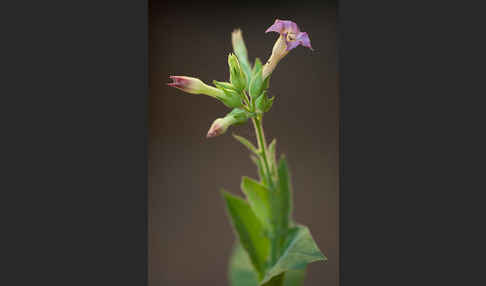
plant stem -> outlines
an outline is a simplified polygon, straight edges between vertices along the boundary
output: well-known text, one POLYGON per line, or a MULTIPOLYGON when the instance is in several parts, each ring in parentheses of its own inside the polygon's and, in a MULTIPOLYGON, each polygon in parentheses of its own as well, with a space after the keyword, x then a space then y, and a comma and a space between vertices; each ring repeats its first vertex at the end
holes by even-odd
POLYGON ((274 183, 272 178, 268 161, 267 152, 267 147, 265 138, 263 130, 262 117, 263 116, 258 116, 254 118, 252 118, 252 119, 255 129, 257 137, 259 152, 260 150, 260 156, 263 161, 265 167, 270 189, 274 192, 275 188, 274 183))
MULTIPOLYGON (((258 116, 252 119, 254 124, 258 142, 258 147, 260 151, 260 157, 264 164, 266 171, 267 178, 271 192, 275 195, 276 190, 271 173, 268 160, 267 153, 267 146, 264 134, 262 120, 262 116, 258 116)), ((270 264, 273 265, 275 264, 278 258, 279 248, 279 242, 280 240, 278 236, 279 234, 277 231, 273 230, 271 240, 271 251, 270 264)), ((283 282, 282 277, 276 279, 268 285, 275 286, 280 286, 283 282)), ((271 213, 276 213, 272 211, 271 213)), ((275 220, 275 218, 272 219, 275 220)))

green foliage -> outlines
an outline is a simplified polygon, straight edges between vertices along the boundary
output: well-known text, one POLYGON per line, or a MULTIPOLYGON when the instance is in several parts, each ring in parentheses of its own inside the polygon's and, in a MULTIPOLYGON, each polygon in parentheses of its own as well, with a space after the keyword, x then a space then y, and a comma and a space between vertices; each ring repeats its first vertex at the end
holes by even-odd
POLYGON ((264 185, 268 185, 267 177, 265 176, 265 172, 260 159, 259 158, 259 157, 251 155, 250 157, 252 161, 256 164, 258 173, 260 180, 260 182, 264 184, 264 185))
MULTIPOLYGON (((242 178, 241 188, 247 200, 225 193, 224 194, 233 225, 239 238, 241 246, 236 245, 230 261, 230 281, 232 286, 302 286, 305 274, 306 265, 311 262, 328 259, 320 251, 307 227, 299 225, 294 226, 291 217, 292 211, 291 180, 285 156, 281 156, 276 169, 276 188, 272 190, 265 181, 257 181, 247 177, 242 178), (277 251, 276 259, 272 261, 272 251, 277 251)), ((276 139, 270 143, 268 155, 275 166, 276 139)), ((252 158, 259 168, 260 177, 265 179, 259 157, 253 155, 252 158)))
POLYGON ((290 231, 286 238, 284 251, 275 265, 267 269, 263 279, 259 280, 258 275, 251 263, 247 253, 239 243, 236 244, 231 255, 229 273, 231 286, 258 286, 262 285, 269 286, 274 282, 275 278, 283 274, 283 280, 281 285, 286 286, 302 286, 304 281, 307 264, 316 261, 327 261, 327 258, 320 252, 311 235, 307 227, 301 226, 297 226, 290 231))
POLYGON ((289 270, 285 272, 284 277, 284 281, 283 286, 299 286, 303 285, 303 282, 305 277, 306 271, 306 267, 304 267, 300 269, 289 270))
POLYGON ((284 231, 288 228, 292 210, 291 184, 289 172, 285 156, 282 156, 279 163, 277 171, 278 178, 277 185, 277 189, 275 193, 272 197, 272 207, 274 211, 274 217, 276 228, 279 232, 284 231))
POLYGON ((229 54, 228 59, 228 63, 230 71, 230 79, 231 83, 238 91, 242 91, 246 88, 247 80, 246 76, 240 65, 237 57, 233 54, 229 54))
POLYGON ((257 149, 250 141, 245 138, 235 134, 233 134, 233 137, 236 139, 251 151, 255 154, 257 154, 259 153, 257 149))
POLYGON ((266 229, 271 229, 270 200, 270 191, 268 188, 256 181, 247 177, 242 177, 241 188, 247 199, 253 211, 260 221, 262 222, 266 229))
POLYGON ((229 263, 229 278, 231 286, 258 286, 258 275, 253 266, 249 258, 247 253, 238 241, 233 249, 233 251, 229 263))
POLYGON ((232 35, 232 43, 234 52, 236 55, 240 64, 240 65, 246 76, 247 81, 246 83, 246 87, 248 90, 251 76, 251 67, 248 59, 248 55, 247 50, 242 34, 241 30, 235 30, 232 35))
POLYGON ((231 116, 234 118, 235 122, 234 124, 242 124, 248 122, 246 121, 254 115, 241 108, 234 108, 231 112, 227 114, 227 116, 231 116))
POLYGON ((257 70, 252 79, 250 83, 249 91, 251 98, 255 99, 259 97, 261 94, 263 90, 263 84, 262 73, 262 69, 260 68, 261 69, 257 70))
MULTIPOLYGON (((291 179, 287 162, 283 155, 277 162, 276 139, 270 143, 267 150, 263 132, 257 133, 258 148, 245 138, 237 135, 233 135, 236 139, 252 152, 250 157, 257 167, 259 180, 255 180, 248 177, 242 177, 241 189, 245 196, 245 199, 223 192, 224 197, 230 218, 238 239, 230 259, 229 278, 231 286, 303 286, 307 263, 328 259, 320 252, 307 227, 295 224, 292 218, 292 190, 291 179)), ((263 67, 262 62, 256 57, 252 69, 248 57, 247 51, 240 30, 235 30, 232 35, 234 54, 229 54, 228 61, 230 69, 230 82, 214 82, 215 86, 223 91, 226 97, 233 98, 239 97, 239 103, 231 102, 226 105, 236 106, 229 115, 236 119, 236 124, 245 122, 253 117, 257 126, 261 129, 261 117, 272 108, 275 97, 268 97, 266 92, 269 87, 270 77, 262 78, 263 67)))
POLYGON ((252 71, 252 77, 256 75, 259 71, 261 71, 263 66, 261 60, 258 58, 256 58, 255 61, 252 71))
POLYGON ((268 112, 273 104, 274 98, 275 97, 270 98, 266 96, 266 91, 263 91, 261 95, 255 100, 257 110, 261 113, 263 113, 268 112))
POLYGON ((216 87, 222 91, 223 91, 224 95, 222 96, 216 96, 217 99, 221 101, 224 105, 230 108, 238 108, 243 106, 243 100, 240 92, 235 88, 233 84, 226 82, 221 82, 214 80, 213 83, 216 87))
POLYGON ((276 264, 266 271, 264 278, 261 280, 259 285, 263 285, 271 279, 276 276, 287 271, 296 270, 301 270, 309 263, 321 260, 327 261, 327 259, 320 251, 313 239, 307 227, 303 226, 299 226, 290 230, 286 237, 283 251, 276 264))
POLYGON ((265 273, 266 266, 270 248, 270 243, 268 239, 265 235, 265 232, 261 223, 252 210, 250 206, 246 201, 227 192, 223 191, 223 195, 226 201, 227 208, 234 228, 242 245, 246 251, 252 263, 259 275, 260 280, 265 273))
POLYGON ((237 90, 231 83, 227 82, 221 82, 214 80, 213 79, 213 84, 218 88, 224 90, 222 89, 227 89, 235 91, 237 90))

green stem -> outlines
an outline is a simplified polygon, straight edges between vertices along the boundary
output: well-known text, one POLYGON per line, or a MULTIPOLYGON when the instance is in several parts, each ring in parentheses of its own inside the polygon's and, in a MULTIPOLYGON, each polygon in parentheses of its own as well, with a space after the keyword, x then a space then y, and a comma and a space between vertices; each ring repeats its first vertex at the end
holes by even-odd
POLYGON ((257 135, 258 147, 260 152, 260 156, 263 161, 265 169, 266 169, 267 180, 268 180, 270 186, 269 186, 272 191, 275 190, 274 183, 272 178, 268 161, 267 152, 267 147, 265 137, 263 132, 262 117, 258 116, 252 119, 255 129, 257 135))
MULTIPOLYGON (((252 119, 253 121, 257 137, 258 145, 260 152, 260 157, 264 164, 266 170, 266 174, 270 189, 271 192, 275 192, 276 190, 271 173, 268 160, 267 153, 267 146, 263 130, 262 117, 261 115, 252 119)), ((279 240, 277 236, 280 234, 277 231, 273 230, 271 241, 271 257, 270 264, 273 265, 275 264, 278 258, 279 248, 279 240)), ((282 279, 278 279, 270 284, 268 285, 277 286, 282 285, 282 279)), ((272 211, 271 213, 276 213, 272 211)))

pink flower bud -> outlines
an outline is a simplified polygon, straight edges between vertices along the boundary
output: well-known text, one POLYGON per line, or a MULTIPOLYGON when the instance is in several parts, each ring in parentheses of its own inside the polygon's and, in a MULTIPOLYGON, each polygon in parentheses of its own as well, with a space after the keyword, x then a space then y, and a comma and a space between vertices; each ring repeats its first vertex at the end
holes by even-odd
POLYGON ((226 132, 227 128, 228 130, 229 125, 227 122, 226 118, 217 118, 212 124, 208 132, 206 137, 209 138, 215 137, 221 135, 226 132))
POLYGON ((220 96, 224 96, 223 91, 214 87, 207 85, 197 78, 184 76, 169 76, 174 81, 171 83, 169 83, 166 85, 177 88, 185 92, 192 94, 202 94, 214 97, 220 96))

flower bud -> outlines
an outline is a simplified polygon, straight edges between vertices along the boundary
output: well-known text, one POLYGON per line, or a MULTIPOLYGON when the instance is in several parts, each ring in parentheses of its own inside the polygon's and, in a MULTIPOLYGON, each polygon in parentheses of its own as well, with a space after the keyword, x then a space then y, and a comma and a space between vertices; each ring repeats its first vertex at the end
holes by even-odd
POLYGON ((192 77, 182 76, 169 76, 174 82, 166 84, 168 85, 177 88, 185 92, 192 94, 202 94, 210 96, 216 98, 219 96, 224 96, 224 92, 217 88, 204 84, 200 79, 192 77))
POLYGON ((228 113, 224 118, 219 118, 214 121, 211 126, 207 134, 207 138, 215 137, 225 133, 230 126, 236 124, 240 124, 245 122, 251 117, 248 113, 242 109, 238 108, 234 108, 232 112, 228 113))
POLYGON ((240 65, 246 76, 247 84, 249 84, 249 80, 251 75, 251 66, 249 62, 248 57, 247 49, 245 43, 243 39, 242 32, 240 29, 237 29, 232 32, 232 44, 234 52, 236 55, 240 64, 240 65))
POLYGON ((230 80, 231 82, 237 90, 243 90, 246 86, 247 81, 245 73, 243 72, 237 58, 234 54, 230 54, 228 57, 228 63, 230 71, 230 80))
POLYGON ((230 126, 229 121, 228 119, 224 118, 219 118, 215 120, 211 126, 207 134, 207 138, 210 138, 218 136, 226 132, 227 128, 230 126))
POLYGON ((247 49, 242 36, 242 31, 239 29, 237 29, 232 32, 232 43, 233 49, 238 58, 243 65, 244 61, 248 62, 248 58, 247 49))

